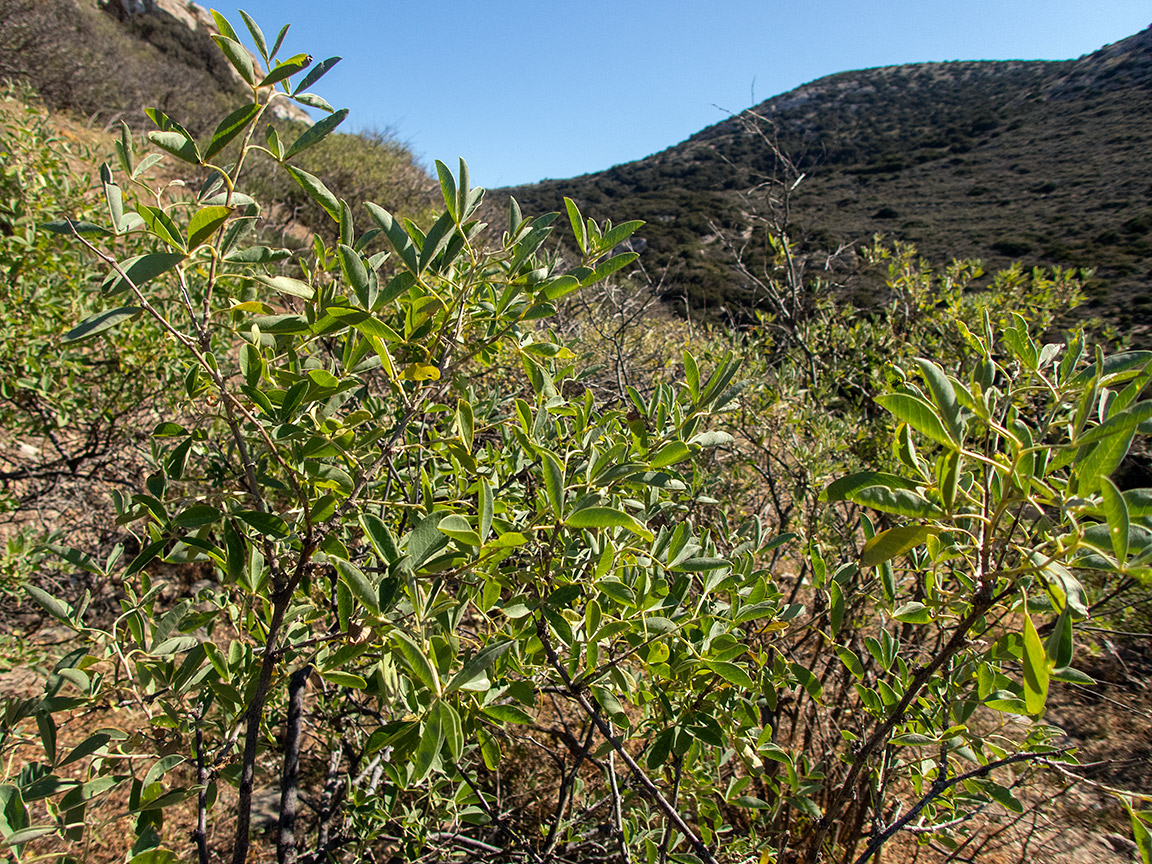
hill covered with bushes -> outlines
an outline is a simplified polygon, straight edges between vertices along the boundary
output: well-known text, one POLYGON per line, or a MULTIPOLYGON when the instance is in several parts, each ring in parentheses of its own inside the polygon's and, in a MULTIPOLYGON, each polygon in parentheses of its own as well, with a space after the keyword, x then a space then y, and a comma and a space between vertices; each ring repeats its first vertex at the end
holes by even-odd
POLYGON ((666 272, 665 289, 687 295, 696 309, 743 302, 749 284, 734 265, 730 242, 754 257, 766 241, 754 217, 762 202, 756 184, 788 173, 778 156, 785 155, 803 177, 793 196, 793 235, 800 253, 818 261, 844 244, 858 243, 877 233, 913 243, 931 259, 981 258, 990 270, 1011 264, 1097 268, 1088 286, 1088 306, 1127 328, 1152 312, 1149 257, 1152 242, 1152 29, 1074 60, 924 63, 834 74, 772 98, 645 159, 584 176, 507 189, 528 208, 556 209, 564 196, 615 218, 643 218, 647 268, 666 272))

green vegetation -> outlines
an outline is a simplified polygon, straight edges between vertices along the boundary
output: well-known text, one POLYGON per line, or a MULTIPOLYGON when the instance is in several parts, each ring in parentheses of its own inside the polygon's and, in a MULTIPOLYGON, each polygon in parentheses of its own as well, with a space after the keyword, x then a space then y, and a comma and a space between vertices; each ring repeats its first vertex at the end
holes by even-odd
POLYGON ((676 862, 873 861, 881 848, 985 849, 984 824, 1047 811, 1056 790, 1079 785, 1107 798, 1148 862, 1151 790, 1137 771, 1127 781, 1090 774, 1078 743, 1046 720, 1073 692, 1093 694, 1093 626, 1147 626, 1152 570, 1152 489, 1116 485, 1120 463, 1152 428, 1152 352, 1110 353, 1079 330, 1053 343, 1044 338, 1082 297, 1071 272, 1007 269, 978 292, 973 261, 934 271, 907 245, 871 245, 836 285, 809 267, 790 223, 791 177, 762 188, 760 258, 734 260, 746 283, 741 329, 710 329, 651 313, 658 287, 627 277, 642 221, 596 222, 566 198, 559 213, 525 216, 514 199, 491 229, 466 169, 437 164, 436 203, 400 214, 372 199, 358 206, 310 169, 341 153, 340 110, 305 129, 270 122, 274 102, 320 103, 310 90, 331 64, 287 57, 244 15, 255 65, 230 22, 214 13, 219 47, 246 84, 243 101, 197 137, 160 109, 144 147, 124 125, 93 189, 76 180, 83 155, 64 145, 36 105, 6 102, 3 130, 4 309, 1 423, 11 460, 3 576, 13 612, 53 638, 0 641, 0 673, 31 670, 0 711, 0 836, 13 860, 171 862, 458 860, 676 862), (19 517, 42 490, 19 441, 57 449, 37 470, 69 474, 104 530, 78 532, 61 503, 30 525, 19 517), (84 423, 106 430, 118 457, 87 478, 62 461, 84 423), (299 250, 279 240, 283 182, 325 221, 299 250), (546 250, 555 228, 570 236, 565 254, 546 250))

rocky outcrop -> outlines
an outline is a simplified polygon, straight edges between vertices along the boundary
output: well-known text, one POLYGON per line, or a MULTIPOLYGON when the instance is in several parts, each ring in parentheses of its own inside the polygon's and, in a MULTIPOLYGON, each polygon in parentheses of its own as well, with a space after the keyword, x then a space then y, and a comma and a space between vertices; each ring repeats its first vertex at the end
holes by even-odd
MULTIPOLYGON (((218 32, 209 10, 190 0, 107 0, 102 7, 123 20, 142 15, 166 15, 175 19, 191 31, 203 30, 214 34, 218 32)), ((313 120, 301 107, 278 98, 271 107, 272 113, 279 119, 312 125, 313 120)), ((259 68, 262 60, 249 51, 254 63, 259 68)), ((241 82, 239 75, 235 74, 236 81, 241 82)))

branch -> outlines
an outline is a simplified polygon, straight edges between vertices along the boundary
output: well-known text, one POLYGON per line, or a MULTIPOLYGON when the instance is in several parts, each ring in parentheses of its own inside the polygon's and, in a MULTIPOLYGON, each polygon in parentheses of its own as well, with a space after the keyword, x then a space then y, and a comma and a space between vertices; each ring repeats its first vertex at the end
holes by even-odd
POLYGON ((961 650, 965 643, 968 631, 993 604, 996 598, 991 596, 991 585, 982 588, 969 612, 959 623, 945 647, 928 665, 920 667, 915 673, 903 696, 881 725, 854 756, 850 771, 828 805, 823 816, 816 825, 814 841, 809 851, 810 860, 818 855, 825 839, 843 804, 855 787, 857 781, 869 758, 888 738, 922 688, 942 666, 961 650))
POLYGON ((536 620, 537 633, 549 662, 559 674, 571 694, 636 777, 642 787, 653 799, 675 827, 688 841, 697 856, 708 864, 719 864, 711 852, 686 822, 673 805, 668 802, 654 782, 647 776, 628 752, 619 738, 614 734, 610 725, 601 715, 600 706, 590 701, 584 689, 574 684, 554 648, 544 618, 536 620))
POLYGON ((990 763, 949 779, 936 779, 929 790, 909 812, 886 828, 883 832, 874 836, 863 854, 856 859, 855 864, 865 864, 893 834, 900 830, 920 813, 924 807, 950 787, 972 778, 985 776, 997 768, 1011 764, 1032 759, 1047 761, 1047 757, 1059 754, 1071 749, 1066 747, 1059 750, 1044 753, 1030 752, 1019 753, 990 763))
POLYGON ((277 859, 280 864, 296 864, 296 846, 294 830, 297 813, 298 793, 297 785, 304 693, 312 668, 309 663, 295 671, 290 677, 288 689, 288 704, 285 734, 285 751, 281 787, 281 796, 277 846, 277 859))

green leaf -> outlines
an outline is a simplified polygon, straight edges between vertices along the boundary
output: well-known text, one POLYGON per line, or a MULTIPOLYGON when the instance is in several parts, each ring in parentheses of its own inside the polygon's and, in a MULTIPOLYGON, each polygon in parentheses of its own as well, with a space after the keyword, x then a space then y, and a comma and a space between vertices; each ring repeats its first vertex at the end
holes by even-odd
POLYGON ((275 334, 296 334, 310 332, 311 326, 306 316, 293 314, 257 316, 250 322, 256 325, 262 333, 275 334))
POLYGON ((915 489, 917 484, 912 481, 888 473, 867 471, 851 475, 835 480, 824 489, 819 496, 819 500, 831 502, 845 500, 854 500, 853 496, 859 491, 869 487, 880 486, 892 489, 902 489, 911 490, 915 489))
POLYGON ((285 169, 313 200, 322 207, 334 221, 339 221, 339 201, 317 177, 303 170, 291 165, 286 165, 285 169))
POLYGON ((159 131, 153 130, 148 133, 148 139, 157 146, 180 159, 194 165, 202 165, 202 160, 195 142, 189 137, 177 131, 159 131))
POLYGON ((1124 568, 1127 562, 1129 551, 1130 522, 1128 509, 1122 493, 1108 477, 1101 477, 1101 483, 1104 511, 1107 521, 1112 546, 1119 568, 1124 568))
POLYGON ((294 95, 298 96, 303 91, 305 91, 317 81, 343 58, 335 56, 326 59, 315 65, 294 90, 294 95))
POLYGON ((890 740, 889 744, 900 746, 932 746, 938 744, 938 739, 925 735, 917 733, 906 733, 894 736, 890 740))
POLYGON ((101 285, 101 293, 110 296, 130 290, 132 285, 139 288, 175 267, 187 257, 181 253, 151 253, 124 260, 118 264, 118 270, 111 271, 101 285))
POLYGON ((298 54, 276 64, 259 83, 261 87, 275 84, 307 68, 311 64, 312 56, 305 54, 298 54))
POLYGON ((755 683, 743 668, 734 663, 725 661, 711 661, 705 660, 705 666, 710 670, 728 682, 746 690, 751 691, 755 689, 755 683))
POLYGON ((441 374, 439 368, 434 365, 422 363, 412 363, 404 368, 399 375, 402 380, 415 381, 440 380, 441 374))
MULTIPOLYGON (((268 58, 268 52, 264 35, 255 21, 244 10, 238 10, 260 54, 266 59, 268 58)), ((235 39, 235 36, 229 37, 235 39)))
POLYGON ((160 780, 167 772, 186 761, 184 756, 177 754, 171 754, 160 758, 152 765, 146 773, 141 785, 145 788, 160 780))
POLYGON ((629 265, 639 258, 639 254, 635 252, 627 252, 615 256, 597 265, 591 277, 582 280, 582 285, 597 282, 629 265))
POLYGON ((377 555, 381 561, 390 564, 400 559, 400 554, 393 534, 383 521, 373 514, 365 513, 360 516, 359 522, 365 534, 377 555))
POLYGON ((698 433, 687 442, 691 445, 703 448, 711 448, 731 445, 735 440, 731 434, 720 430, 712 430, 698 433))
POLYGON ((200 209, 193 216, 188 227, 188 241, 187 248, 191 250, 196 248, 208 240, 217 230, 221 228, 231 215, 233 208, 226 206, 209 206, 200 209))
POLYGON ((195 528, 216 522, 222 516, 222 512, 216 507, 205 504, 190 505, 182 511, 173 519, 173 523, 182 528, 195 528))
POLYGON ((445 516, 439 523, 438 530, 456 541, 472 546, 481 546, 481 541, 479 535, 473 528, 466 517, 456 514, 445 516))
POLYGON ((279 293, 310 300, 315 296, 315 290, 309 285, 299 280, 283 276, 268 276, 252 274, 253 280, 279 293))
POLYGON ((1136 432, 1136 428, 1128 427, 1115 435, 1105 438, 1095 445, 1085 457, 1079 460, 1076 468, 1078 479, 1077 495, 1087 497, 1099 489, 1101 485, 1101 478, 1111 475, 1119 466, 1128 452, 1136 432))
POLYGON ((1028 714, 1036 716, 1043 712, 1048 692, 1049 671, 1047 654, 1030 616, 1025 613, 1022 663, 1023 667, 1024 699, 1028 714))
POLYGON ((365 678, 358 674, 337 670, 318 670, 321 677, 326 680, 338 686, 352 689, 363 690, 367 688, 367 682, 365 678))
POLYGON ((857 654, 846 646, 836 645, 835 650, 841 661, 856 679, 863 679, 865 672, 863 666, 857 654))
POLYGON ((565 197, 564 201, 576 241, 578 247, 582 253, 588 253, 588 230, 586 225, 577 205, 572 199, 565 197))
POLYGON ((323 98, 316 94, 310 93, 300 93, 293 96, 292 98, 300 103, 323 111, 327 113, 332 113, 335 109, 323 98))
POLYGON ((445 741, 448 745, 449 752, 453 760, 459 760, 464 750, 464 740, 461 721, 459 715, 450 703, 442 701, 436 703, 434 708, 438 713, 438 719, 445 741))
POLYGON ((7 846, 20 846, 37 838, 53 833, 57 830, 55 826, 50 825, 46 826, 36 826, 24 828, 14 832, 5 837, 0 843, 7 846))
POLYGON ((106 236, 112 233, 101 226, 91 222, 71 220, 56 220, 40 223, 40 227, 53 233, 67 235, 96 234, 106 236))
POLYGON ((244 81, 250 85, 257 84, 255 69, 251 57, 235 37, 234 32, 232 37, 224 35, 212 35, 213 39, 221 49, 230 63, 240 75, 244 81))
POLYGON ((935 518, 943 515, 942 510, 917 493, 904 489, 894 489, 878 486, 873 486, 855 491, 851 499, 855 503, 885 512, 912 518, 935 518))
POLYGON ((605 251, 610 251, 629 237, 646 223, 642 220, 634 220, 625 222, 615 226, 611 229, 603 234, 598 244, 599 248, 605 251))
POLYGON ((1045 647, 1049 667, 1053 669, 1064 669, 1072 662, 1074 649, 1073 640, 1072 614, 1069 609, 1065 608, 1058 617, 1045 643, 1045 647))
POLYGON ((415 677, 438 698, 443 695, 438 674, 435 667, 423 649, 409 636, 401 630, 396 629, 391 633, 396 644, 396 648, 404 661, 415 677))
POLYGON ((417 266, 418 272, 423 272, 442 250, 449 246, 454 237, 460 236, 455 231, 456 225, 450 213, 444 213, 437 220, 429 231, 421 248, 417 266))
POLYGON ((1010 790, 1002 786, 991 781, 982 781, 981 786, 986 793, 995 801, 1010 811, 1017 813, 1023 813, 1023 804, 1014 796, 1010 790))
POLYGON ((132 857, 127 864, 180 864, 181 859, 179 855, 170 850, 162 848, 153 848, 141 852, 132 857))
POLYGON ((92 754, 103 747, 111 740, 111 736, 104 732, 95 732, 71 750, 67 756, 59 763, 59 767, 65 766, 92 754))
POLYGON ((111 221, 117 233, 122 232, 124 223, 122 190, 114 181, 111 171, 107 163, 102 163, 100 169, 100 174, 111 221))
POLYGON ((230 252, 222 259, 230 263, 255 264, 262 264, 275 263, 290 258, 292 254, 291 250, 283 248, 272 248, 260 245, 240 248, 230 252))
POLYGON ((338 126, 342 123, 349 113, 349 109, 345 108, 323 118, 312 125, 299 136, 284 154, 282 161, 286 161, 301 152, 317 144, 326 137, 338 126))
POLYGON ((370 284, 369 272, 360 254, 354 249, 344 244, 339 244, 337 248, 341 267, 345 280, 354 290, 362 305, 366 307, 370 305, 368 295, 370 284))
POLYGON ((932 622, 931 610, 922 603, 916 601, 912 601, 903 605, 894 611, 892 617, 896 620, 906 623, 917 624, 927 624, 932 622))
POLYGON ((566 525, 573 528, 591 529, 606 528, 624 528, 649 541, 654 540, 654 535, 643 524, 630 515, 618 509, 606 507, 587 507, 571 513, 565 521, 566 525))
POLYGON ((228 20, 220 13, 213 9, 210 12, 218 32, 222 35, 236 42, 240 41, 236 32, 228 20))
POLYGON ((402 225, 388 211, 372 202, 366 202, 365 207, 387 237, 393 248, 400 257, 406 267, 415 275, 419 270, 419 265, 416 248, 412 240, 404 230, 402 225))
POLYGON ((649 463, 650 467, 655 469, 674 464, 690 456, 690 451, 687 445, 680 441, 674 441, 665 445, 653 455, 649 463))
POLYGON ((492 488, 487 479, 482 477, 479 482, 479 534, 482 541, 486 540, 490 532, 494 516, 494 497, 492 488))
POLYGON ((329 555, 330 559, 336 568, 340 581, 345 584, 354 596, 375 615, 379 614, 379 601, 377 591, 363 571, 354 564, 339 557, 329 555))
POLYGON ((245 510, 235 513, 237 517, 263 535, 281 539, 291 536, 291 529, 284 519, 273 513, 250 510, 245 510))
POLYGON ((459 221, 460 216, 457 210, 457 192, 455 179, 450 169, 440 160, 435 160, 435 165, 446 210, 454 220, 459 221))
POLYGON ((126 306, 113 309, 91 316, 77 325, 61 338, 63 343, 74 343, 94 337, 127 321, 138 317, 142 311, 142 307, 130 306, 126 306))
POLYGON ((167 656, 186 652, 190 651, 200 644, 198 639, 193 636, 177 636, 165 640, 151 649, 150 653, 156 656, 167 656))
POLYGON ((259 113, 260 107, 257 103, 243 106, 230 114, 218 125, 210 141, 203 151, 203 160, 208 161, 223 150, 228 144, 244 131, 259 113))
POLYGON ((51 714, 44 710, 38 710, 35 715, 36 722, 46 760, 50 764, 54 764, 56 760, 57 730, 55 722, 51 714))
POLYGON ((523 724, 529 724, 533 723, 533 718, 519 707, 505 704, 487 705, 481 709, 482 713, 495 720, 501 725, 506 723, 523 724))
POLYGON ((788 663, 789 668, 792 673, 798 680, 801 685, 816 703, 820 704, 822 700, 822 685, 820 679, 815 675, 806 667, 796 662, 788 663))
POLYGON ((1106 421, 1087 430, 1075 440, 1075 444, 1082 446, 1116 435, 1126 433, 1130 428, 1137 427, 1152 418, 1152 400, 1145 400, 1134 405, 1128 409, 1111 415, 1106 421))
POLYGON ((183 236, 179 228, 168 214, 164 212, 161 208, 142 205, 138 208, 139 214, 150 231, 170 246, 183 252, 185 251, 183 236))
POLYGON ((691 353, 685 348, 682 353, 685 372, 685 379, 691 396, 694 402, 699 399, 699 371, 697 362, 691 353))
POLYGON ((1009 696, 990 699, 983 703, 986 707, 1000 712, 1023 715, 1027 715, 1029 710, 1026 704, 1023 700, 1009 696))
POLYGON ((865 566, 875 566, 895 558, 924 543, 929 536, 939 534, 941 529, 934 526, 911 525, 888 529, 876 535, 865 543, 861 555, 861 564, 865 566))
POLYGON ((1096 686, 1098 682, 1090 676, 1080 670, 1070 667, 1065 667, 1053 670, 1050 677, 1053 680, 1069 683, 1079 684, 1085 686, 1096 686))
POLYGON ((135 166, 135 158, 132 131, 125 121, 121 120, 119 124, 120 137, 114 142, 123 172, 130 177, 134 176, 135 166))
POLYGON ((946 426, 950 438, 958 443, 961 439, 960 410, 953 385, 941 368, 928 359, 918 357, 916 361, 928 386, 934 401, 946 426))
MULTIPOLYGON (((445 691, 445 697, 450 696, 460 689, 471 690, 479 688, 470 686, 483 676, 492 665, 515 644, 513 639, 486 646, 475 655, 454 675, 445 691)), ((488 686, 485 678, 484 690, 488 686)))
POLYGON ((946 446, 955 446, 956 442, 946 429, 935 407, 922 398, 902 393, 896 393, 878 397, 874 400, 899 419, 926 436, 946 446))
POLYGON ((545 451, 542 455, 542 466, 544 477, 545 490, 550 508, 557 519, 562 519, 565 499, 564 490, 564 470, 559 461, 554 455, 545 451))
POLYGON ((1135 845, 1140 854, 1143 864, 1152 864, 1152 835, 1141 816, 1135 812, 1126 798, 1121 798, 1129 813, 1135 845))
POLYGON ((438 551, 446 546, 448 541, 447 537, 437 529, 440 521, 446 514, 442 512, 434 512, 423 518, 407 536, 405 546, 409 569, 414 570, 420 566, 438 551))

